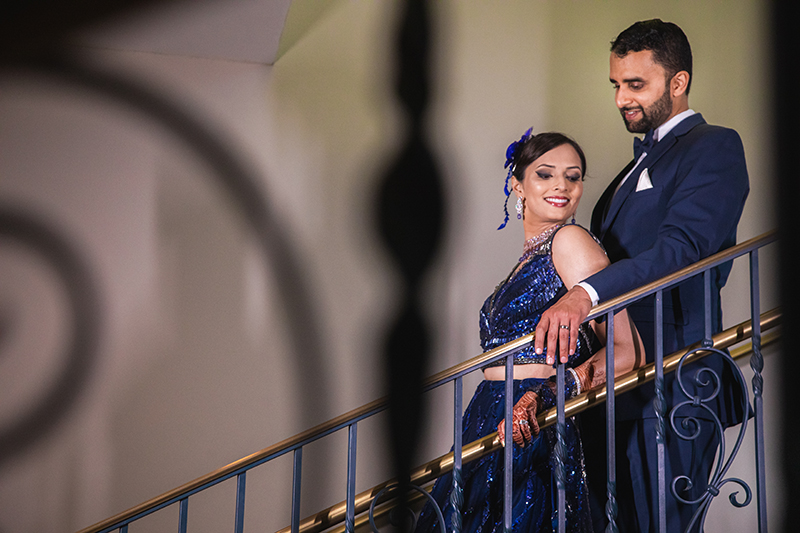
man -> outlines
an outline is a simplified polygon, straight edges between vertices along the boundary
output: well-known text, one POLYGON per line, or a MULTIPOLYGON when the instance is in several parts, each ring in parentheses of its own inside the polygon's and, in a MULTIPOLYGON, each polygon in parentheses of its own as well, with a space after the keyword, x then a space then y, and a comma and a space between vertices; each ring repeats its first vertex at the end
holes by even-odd
MULTIPOLYGON (((541 354, 546 342, 548 363, 554 362, 558 345, 562 362, 575 348, 578 326, 585 320, 592 306, 668 274, 735 244, 736 229, 749 188, 744 153, 740 138, 734 130, 709 125, 687 104, 692 74, 691 47, 679 26, 656 19, 632 24, 611 45, 610 80, 615 89, 615 102, 630 133, 647 133, 633 159, 611 183, 595 206, 590 227, 605 247, 612 264, 574 287, 542 317, 536 330, 535 350, 541 354)), ((616 411, 618 524, 621 531, 658 531, 657 450, 655 436, 654 388, 652 383, 618 397, 616 411)), ((675 476, 687 475, 695 485, 683 498, 696 500, 705 490, 718 441, 714 427, 697 411, 678 414, 700 416, 701 433, 696 440, 682 440, 668 427, 666 462, 668 531, 684 531, 697 507, 683 504, 674 499, 670 486, 675 476)), ((663 294, 663 351, 665 355, 704 338, 703 278, 696 277, 663 294)), ((585 444, 586 460, 596 531, 603 531, 606 494, 605 447, 585 444)), ((654 361, 654 296, 629 306, 628 311, 644 341, 647 362, 654 361)), ((731 387, 723 386, 723 392, 709 405, 725 426, 740 422, 742 407, 731 387)), ((721 330, 720 290, 729 275, 730 265, 712 270, 712 323, 715 332, 721 330)), ((605 435, 604 406, 582 414, 583 437, 605 435)), ((712 368, 728 384, 731 379, 730 370, 719 356, 713 356, 686 368, 684 382, 689 382, 700 365, 712 368)), ((671 375, 664 380, 668 407, 685 398, 671 375)), ((711 386, 691 391, 709 397, 711 386)), ((690 425, 683 433, 690 434, 695 429, 690 425)))

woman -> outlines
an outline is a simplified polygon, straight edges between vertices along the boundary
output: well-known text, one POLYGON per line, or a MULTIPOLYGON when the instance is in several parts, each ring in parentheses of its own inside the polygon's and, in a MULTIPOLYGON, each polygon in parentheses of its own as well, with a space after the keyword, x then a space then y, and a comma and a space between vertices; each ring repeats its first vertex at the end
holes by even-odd
MULTIPOLYGON (((586 166, 584 153, 576 142, 560 133, 551 132, 533 135, 529 129, 519 141, 512 143, 507 150, 506 196, 510 195, 509 180, 516 198, 517 218, 521 219, 525 235, 523 254, 508 276, 485 301, 480 314, 481 345, 487 351, 534 331, 541 314, 571 287, 609 264, 602 247, 588 231, 574 223, 574 215, 581 197, 586 166)), ((530 346, 514 356, 514 408, 512 434, 515 444, 513 454, 513 531, 524 532, 554 531, 556 522, 557 497, 553 472, 555 429, 547 428, 537 439, 536 412, 555 406, 555 370, 530 346)), ((462 472, 464 499, 462 507, 462 532, 467 533, 501 532, 503 528, 503 453, 498 451, 464 465, 462 472)), ((463 422, 463 443, 467 443, 504 429, 504 361, 484 367, 484 377, 465 412, 463 422)), ((567 397, 573 396, 605 382, 605 326, 593 322, 581 326, 578 344, 567 365, 567 397)), ((566 428, 567 506, 567 531, 591 531, 581 440, 573 420, 568 419, 566 428)), ((635 368, 641 357, 639 336, 624 311, 615 316, 615 371, 620 374, 635 368)), ((451 474, 436 481, 432 494, 444 512, 449 530, 452 510, 446 508, 452 486, 451 474)), ((428 503, 419 516, 417 532, 438 531, 434 509, 428 503)))

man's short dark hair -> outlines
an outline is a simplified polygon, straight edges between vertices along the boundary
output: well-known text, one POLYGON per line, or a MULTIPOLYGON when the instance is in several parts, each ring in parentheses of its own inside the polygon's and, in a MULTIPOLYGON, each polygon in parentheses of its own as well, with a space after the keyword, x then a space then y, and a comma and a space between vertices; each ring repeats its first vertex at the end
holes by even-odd
POLYGON ((681 71, 687 71, 690 77, 686 92, 688 94, 691 84, 692 74, 692 54, 690 45, 686 36, 679 26, 670 22, 664 22, 658 18, 635 23, 620 33, 611 44, 611 52, 619 57, 623 57, 629 53, 647 50, 652 51, 654 61, 665 69, 669 81, 677 73, 681 71))

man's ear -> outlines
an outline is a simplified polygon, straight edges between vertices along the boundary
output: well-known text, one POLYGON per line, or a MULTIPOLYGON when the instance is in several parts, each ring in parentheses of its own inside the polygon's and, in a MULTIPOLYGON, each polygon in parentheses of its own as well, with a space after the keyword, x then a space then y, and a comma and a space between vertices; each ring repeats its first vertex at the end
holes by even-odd
POLYGON ((685 94, 689 84, 690 76, 687 71, 680 71, 675 74, 671 80, 670 85, 671 94, 673 98, 681 96, 685 94))

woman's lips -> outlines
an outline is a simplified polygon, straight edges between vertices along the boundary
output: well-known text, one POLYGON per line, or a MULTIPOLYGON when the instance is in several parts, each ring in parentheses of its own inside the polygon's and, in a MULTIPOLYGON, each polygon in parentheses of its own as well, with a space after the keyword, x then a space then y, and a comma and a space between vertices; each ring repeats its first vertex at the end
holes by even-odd
POLYGON ((569 203, 569 199, 564 197, 547 197, 543 199, 548 203, 556 207, 564 207, 569 203))

